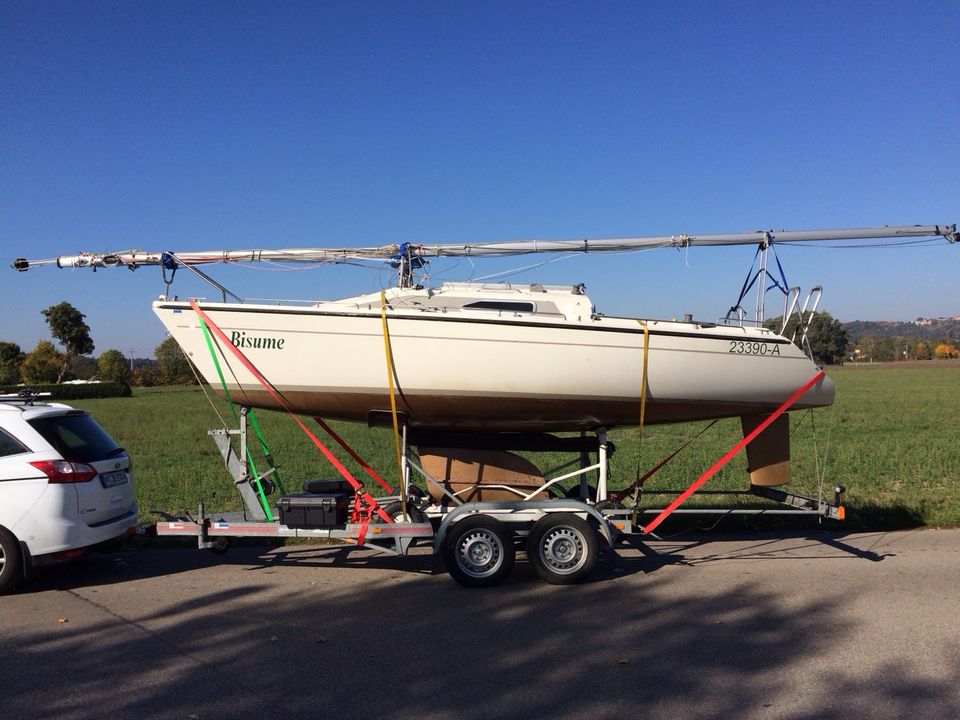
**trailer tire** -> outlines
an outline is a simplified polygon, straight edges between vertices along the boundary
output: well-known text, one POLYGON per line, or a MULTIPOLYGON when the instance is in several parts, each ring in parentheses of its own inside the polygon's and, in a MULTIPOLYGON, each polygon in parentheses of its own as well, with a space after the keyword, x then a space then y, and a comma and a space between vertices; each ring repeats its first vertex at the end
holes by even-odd
MULTIPOLYGON (((400 500, 395 500, 381 506, 381 509, 395 522, 403 522, 403 508, 400 500)), ((410 503, 407 503, 407 516, 410 523, 422 523, 427 522, 427 516, 423 511, 410 503)), ((385 523, 378 513, 374 513, 372 521, 376 525, 385 523)))
POLYGON ((0 527, 0 594, 12 589, 22 578, 22 555, 18 541, 11 533, 4 528, 0 527))
POLYGON ((620 501, 613 499, 608 499, 596 503, 595 508, 598 512, 602 512, 605 510, 627 510, 626 506, 620 501))
POLYGON ((229 539, 224 537, 219 537, 212 541, 212 543, 209 548, 210 552, 216 555, 224 555, 229 549, 229 539))
POLYGON ((587 498, 581 498, 581 487, 579 483, 572 486, 565 492, 565 497, 568 499, 596 501, 597 495, 597 489, 595 485, 588 483, 587 486, 587 498))
POLYGON ((485 587, 497 585, 506 577, 514 564, 515 550, 512 534, 501 521, 488 516, 475 515, 456 522, 450 530, 444 545, 444 559, 448 572, 455 581, 466 587, 485 587))
POLYGON ((571 513, 549 513, 535 523, 527 539, 527 556, 538 576, 547 583, 559 585, 575 584, 585 581, 593 571, 597 561, 599 545, 596 531, 587 521, 571 513))

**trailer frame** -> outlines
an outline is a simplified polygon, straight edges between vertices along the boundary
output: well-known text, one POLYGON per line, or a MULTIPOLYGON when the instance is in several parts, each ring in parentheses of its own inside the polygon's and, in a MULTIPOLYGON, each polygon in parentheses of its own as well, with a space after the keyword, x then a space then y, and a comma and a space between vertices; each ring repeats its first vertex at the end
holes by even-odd
MULTIPOLYGON (((415 547, 429 547, 435 557, 443 557, 448 571, 457 582, 472 587, 496 585, 504 579, 512 567, 518 546, 526 549, 527 557, 540 577, 551 584, 571 584, 585 580, 593 572, 601 546, 613 549, 628 535, 658 537, 638 523, 638 515, 662 514, 662 510, 625 507, 608 499, 609 458, 613 448, 603 428, 591 436, 561 437, 544 433, 507 433, 465 434, 403 428, 401 494, 375 498, 383 514, 372 513, 369 522, 350 522, 328 527, 299 527, 268 520, 256 488, 272 489, 268 478, 274 469, 254 476, 240 459, 245 456, 247 444, 246 412, 241 410, 237 429, 218 428, 209 430, 244 505, 243 511, 210 513, 201 501, 196 517, 156 511, 160 518, 153 528, 158 536, 196 537, 198 548, 221 552, 230 538, 299 538, 338 542, 337 547, 352 546, 403 558, 415 547), (517 501, 461 501, 421 467, 410 451, 421 443, 433 446, 573 452, 577 458, 544 473, 544 484, 532 492, 519 492, 517 501), (533 497, 571 478, 579 478, 579 496, 538 499, 533 497), (424 497, 411 480, 413 472, 444 496, 442 506, 424 497), (596 473, 596 488, 588 484, 590 474, 596 473), (240 454, 234 450, 234 437, 240 441, 240 454), (596 462, 590 462, 590 454, 596 454, 596 462), (578 469, 563 472, 576 463, 578 469)), ((701 494, 748 495, 772 501, 790 508, 696 508, 671 510, 676 513, 813 515, 843 520, 842 487, 835 488, 834 503, 773 488, 752 486, 747 491, 701 490, 701 494)), ((675 494, 679 491, 641 491, 644 495, 675 494)))

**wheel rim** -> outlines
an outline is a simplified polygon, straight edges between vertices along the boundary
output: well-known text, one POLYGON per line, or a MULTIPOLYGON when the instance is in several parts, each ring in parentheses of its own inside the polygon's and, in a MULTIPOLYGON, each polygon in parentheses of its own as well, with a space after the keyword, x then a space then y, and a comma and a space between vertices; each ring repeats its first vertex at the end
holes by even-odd
POLYGON ((457 549, 457 563, 463 572, 473 578, 484 578, 494 574, 503 563, 503 551, 499 539, 491 532, 481 529, 476 529, 465 534, 458 544, 457 549))
POLYGON ((565 526, 559 526, 549 531, 543 538, 540 544, 539 551, 540 557, 544 564, 552 572, 559 575, 565 575, 574 573, 584 566, 587 560, 586 541, 582 534, 573 528, 565 526))

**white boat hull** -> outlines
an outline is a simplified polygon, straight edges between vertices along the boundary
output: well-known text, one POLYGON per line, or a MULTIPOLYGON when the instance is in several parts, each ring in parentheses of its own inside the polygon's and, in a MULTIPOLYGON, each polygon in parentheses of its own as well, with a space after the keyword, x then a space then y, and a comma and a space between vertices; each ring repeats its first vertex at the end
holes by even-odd
MULTIPOLYGON (((636 319, 590 316, 549 318, 430 312, 401 307, 387 310, 398 408, 412 426, 429 428, 561 431, 639 424, 644 342, 643 328, 636 319)), ((333 302, 313 308, 204 302, 200 307, 298 413, 364 422, 380 422, 391 409, 380 306, 333 302)), ((695 322, 649 322, 646 424, 770 413, 818 372, 812 361, 787 340, 763 329, 701 325, 695 322)), ((218 389, 221 385, 198 318, 188 303, 162 300, 154 304, 155 312, 209 384, 218 389)), ((275 408, 279 405, 222 341, 214 340, 232 400, 256 407, 275 408)), ((834 396, 833 383, 825 377, 798 401, 796 408, 830 405, 834 396)))

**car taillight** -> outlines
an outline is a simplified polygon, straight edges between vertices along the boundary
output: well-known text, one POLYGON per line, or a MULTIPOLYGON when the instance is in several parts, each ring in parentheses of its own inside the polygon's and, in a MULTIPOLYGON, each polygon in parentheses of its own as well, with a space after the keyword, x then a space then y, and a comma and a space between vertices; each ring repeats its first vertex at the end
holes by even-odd
POLYGON ((88 464, 63 460, 53 460, 51 461, 34 461, 30 463, 46 475, 50 483, 69 483, 88 482, 97 476, 97 470, 88 464))

